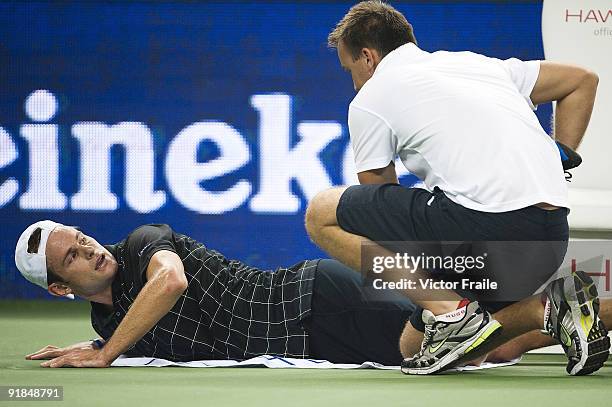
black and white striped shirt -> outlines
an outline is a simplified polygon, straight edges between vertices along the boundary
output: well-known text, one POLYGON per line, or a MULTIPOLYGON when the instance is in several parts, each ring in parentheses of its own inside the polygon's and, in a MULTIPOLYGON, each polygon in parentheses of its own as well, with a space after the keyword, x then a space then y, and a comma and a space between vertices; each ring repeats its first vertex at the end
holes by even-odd
POLYGON ((182 260, 189 287, 169 312, 131 349, 129 353, 178 361, 212 359, 244 359, 263 354, 272 354, 293 357, 308 357, 308 335, 301 323, 310 314, 313 283, 317 261, 304 261, 288 268, 279 268, 272 272, 259 270, 234 260, 228 260, 221 254, 186 236, 175 232, 167 225, 145 225, 136 229, 122 242, 107 247, 119 264, 117 275, 112 285, 113 313, 108 313, 101 304, 92 303, 92 324, 97 333, 106 339, 110 337, 127 312, 146 282, 146 269, 153 254, 160 250, 174 251, 182 260))

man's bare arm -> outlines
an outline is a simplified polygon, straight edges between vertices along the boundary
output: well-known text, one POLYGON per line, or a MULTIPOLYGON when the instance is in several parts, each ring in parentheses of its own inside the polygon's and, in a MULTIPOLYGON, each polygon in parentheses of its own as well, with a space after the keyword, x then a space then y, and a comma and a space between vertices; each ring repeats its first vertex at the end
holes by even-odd
POLYGON ((151 259, 146 272, 148 281, 138 295, 126 315, 102 350, 105 359, 112 361, 134 344, 164 316, 170 311, 187 287, 187 281, 182 262, 176 253, 162 250, 154 254, 151 259))
POLYGON ((540 64, 540 73, 530 96, 533 103, 538 104, 556 101, 556 107, 554 127, 554 133, 555 139, 575 150, 579 145, 584 135, 590 119, 594 103, 598 81, 598 77, 595 73, 580 67, 543 61, 540 64))
POLYGON ((383 168, 365 171, 358 173, 358 178, 361 184, 379 184, 394 183, 399 184, 393 161, 388 166, 383 168))

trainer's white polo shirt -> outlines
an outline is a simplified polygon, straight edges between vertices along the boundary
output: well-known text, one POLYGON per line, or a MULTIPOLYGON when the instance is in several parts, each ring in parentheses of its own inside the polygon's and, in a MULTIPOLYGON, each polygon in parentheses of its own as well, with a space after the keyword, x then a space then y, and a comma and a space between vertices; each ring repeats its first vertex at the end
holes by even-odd
POLYGON ((469 52, 425 52, 410 42, 389 53, 378 65, 373 76, 362 88, 350 104, 348 120, 357 172, 385 167, 398 156, 409 171, 422 179, 430 190, 437 186, 453 201, 465 207, 486 212, 501 212, 519 209, 542 202, 568 208, 567 187, 558 151, 553 140, 545 133, 533 111, 530 95, 539 74, 539 61, 501 60, 469 52))

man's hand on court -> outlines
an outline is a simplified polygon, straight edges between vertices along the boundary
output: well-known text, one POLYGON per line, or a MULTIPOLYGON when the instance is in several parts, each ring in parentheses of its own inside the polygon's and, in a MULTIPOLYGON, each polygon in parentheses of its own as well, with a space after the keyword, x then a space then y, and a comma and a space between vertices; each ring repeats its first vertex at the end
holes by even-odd
POLYGON ((107 358, 103 350, 95 349, 74 349, 64 355, 60 356, 48 361, 41 363, 41 367, 49 367, 53 368, 64 367, 88 367, 92 368, 109 367, 112 361, 107 358))
POLYGON ((79 349, 93 349, 92 343, 90 340, 85 342, 81 342, 61 348, 53 345, 48 345, 37 351, 33 353, 26 355, 25 358, 27 360, 33 360, 52 359, 57 357, 62 356, 74 350, 79 349))

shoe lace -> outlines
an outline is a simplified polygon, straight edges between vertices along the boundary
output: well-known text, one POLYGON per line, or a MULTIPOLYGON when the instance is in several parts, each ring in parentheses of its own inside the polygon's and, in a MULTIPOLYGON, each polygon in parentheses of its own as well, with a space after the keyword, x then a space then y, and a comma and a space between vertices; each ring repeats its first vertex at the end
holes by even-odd
POLYGON ((426 325, 425 328, 424 339, 421 345, 421 351, 422 353, 433 340, 435 334, 436 334, 437 330, 435 329, 433 324, 431 325, 426 325))

